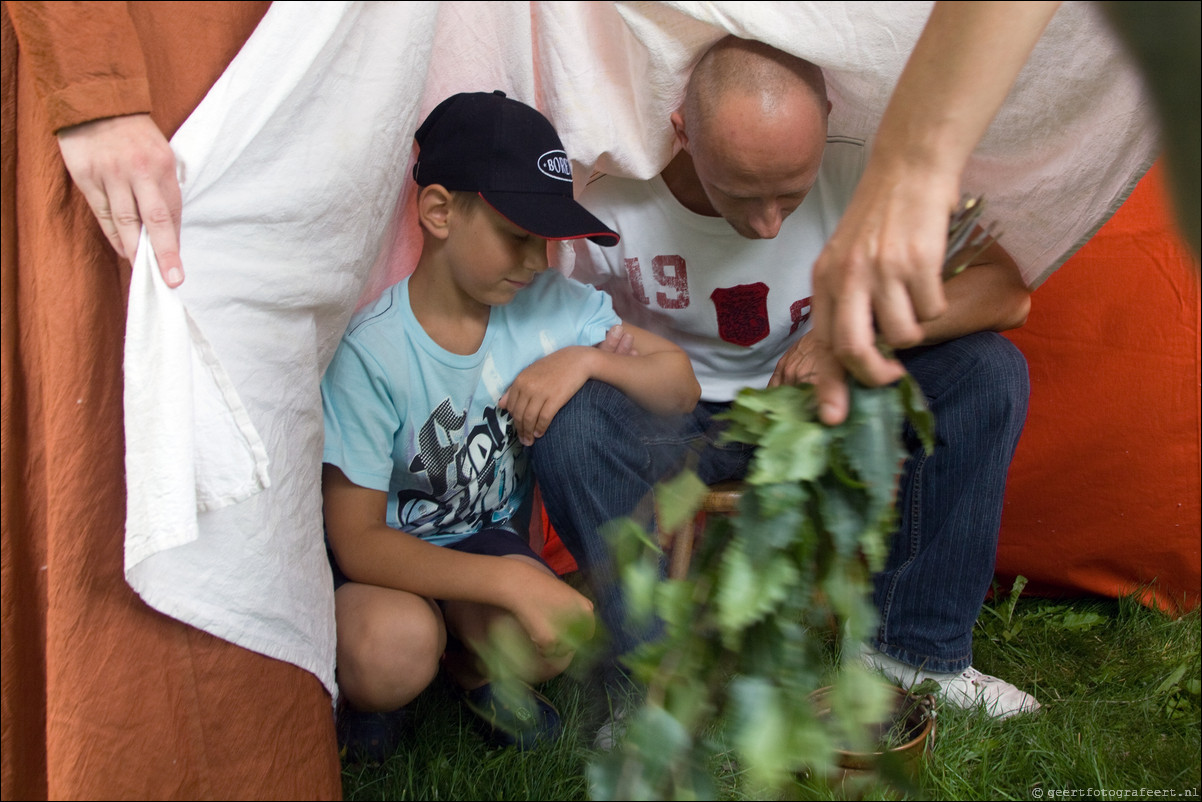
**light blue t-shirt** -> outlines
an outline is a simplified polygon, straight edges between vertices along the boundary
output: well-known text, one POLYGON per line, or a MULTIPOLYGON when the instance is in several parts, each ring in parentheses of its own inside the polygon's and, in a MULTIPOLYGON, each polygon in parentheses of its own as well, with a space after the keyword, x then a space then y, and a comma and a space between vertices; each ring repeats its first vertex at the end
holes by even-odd
POLYGON ((620 322, 606 293, 564 277, 553 269, 543 272, 508 305, 492 307, 486 333, 478 351, 470 355, 452 354, 435 343, 416 320, 409 303, 408 278, 391 287, 375 303, 354 316, 322 381, 325 439, 323 461, 338 467, 356 486, 388 492, 387 525, 444 546, 487 528, 520 528, 514 520, 532 492, 533 481, 509 414, 495 405, 519 373, 537 359, 566 346, 601 343, 608 329, 620 322))

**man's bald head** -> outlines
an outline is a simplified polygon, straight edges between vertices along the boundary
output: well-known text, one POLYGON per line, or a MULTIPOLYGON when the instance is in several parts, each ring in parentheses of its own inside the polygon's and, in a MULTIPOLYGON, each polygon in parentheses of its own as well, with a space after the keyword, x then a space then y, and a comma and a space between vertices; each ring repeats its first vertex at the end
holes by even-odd
POLYGON ((825 144, 829 106, 822 71, 815 65, 760 42, 729 36, 716 43, 699 61, 690 78, 682 111, 672 115, 672 123, 710 206, 742 235, 751 238, 775 238, 784 219, 798 207, 815 182, 825 144))
POLYGON ((732 35, 719 40, 701 57, 688 82, 684 104, 685 117, 700 121, 709 118, 722 100, 732 93, 756 97, 767 115, 778 111, 782 105, 795 99, 796 94, 807 95, 816 107, 825 110, 827 103, 826 85, 821 69, 812 63, 761 42, 743 39, 732 35))

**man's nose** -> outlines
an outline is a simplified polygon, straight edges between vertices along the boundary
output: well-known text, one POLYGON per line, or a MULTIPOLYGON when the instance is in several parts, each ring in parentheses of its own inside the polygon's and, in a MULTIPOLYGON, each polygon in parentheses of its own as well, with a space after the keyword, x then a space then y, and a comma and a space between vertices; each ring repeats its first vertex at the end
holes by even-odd
POLYGON ((751 230, 756 232, 756 236, 766 239, 771 239, 780 233, 780 225, 785 219, 785 212, 780 207, 780 203, 773 201, 766 201, 751 214, 751 218, 748 222, 751 226, 751 230))
POLYGON ((770 239, 776 237, 779 232, 784 216, 779 204, 771 203, 760 208, 749 221, 752 228, 760 238, 770 239))

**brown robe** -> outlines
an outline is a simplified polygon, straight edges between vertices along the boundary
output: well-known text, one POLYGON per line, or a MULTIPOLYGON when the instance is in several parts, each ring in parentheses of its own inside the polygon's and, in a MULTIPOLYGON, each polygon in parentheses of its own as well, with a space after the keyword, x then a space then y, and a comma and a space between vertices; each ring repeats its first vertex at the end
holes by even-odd
POLYGON ((260 2, 3 3, 2 374, 2 795, 5 799, 339 798, 341 790, 330 697, 313 674, 241 648, 154 612, 125 583, 122 566, 125 509, 122 356, 129 264, 116 256, 62 163, 54 131, 97 118, 148 111, 168 137, 184 122, 257 25, 269 4, 260 2))

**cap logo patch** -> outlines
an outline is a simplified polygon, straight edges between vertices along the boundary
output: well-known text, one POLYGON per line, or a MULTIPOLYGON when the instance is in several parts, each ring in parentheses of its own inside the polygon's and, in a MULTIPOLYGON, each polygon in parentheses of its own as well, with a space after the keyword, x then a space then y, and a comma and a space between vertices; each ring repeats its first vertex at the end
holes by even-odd
POLYGON ((564 150, 552 150, 541 155, 538 160, 538 169, 546 176, 558 180, 571 182, 572 178, 570 162, 564 150))

